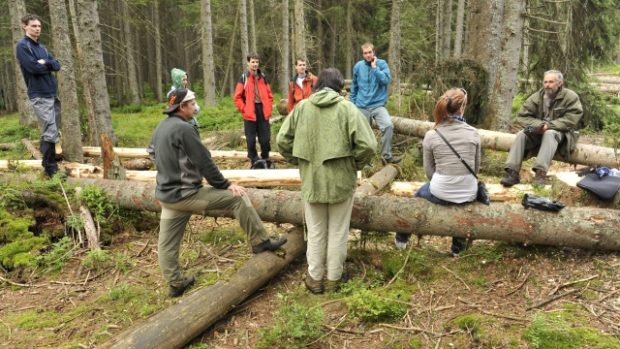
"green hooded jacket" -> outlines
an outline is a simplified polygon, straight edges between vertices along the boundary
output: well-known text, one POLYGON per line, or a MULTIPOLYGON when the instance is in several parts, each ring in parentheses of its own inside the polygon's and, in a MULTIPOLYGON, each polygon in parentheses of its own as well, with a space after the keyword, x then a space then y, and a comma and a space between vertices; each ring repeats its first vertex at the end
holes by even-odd
POLYGON ((575 149, 579 136, 577 131, 578 124, 583 115, 583 109, 579 97, 574 91, 562 87, 558 92, 550 107, 550 122, 544 120, 544 89, 542 89, 532 95, 525 101, 518 114, 517 123, 524 128, 528 126, 540 127, 546 121, 549 129, 565 132, 565 141, 560 144, 558 148, 559 153, 566 159, 570 160, 570 154, 575 149))
MULTIPOLYGON (((169 99, 172 92, 177 89, 182 88, 187 88, 182 85, 182 78, 188 74, 184 71, 175 67, 171 71, 171 76, 172 84, 171 88, 168 92, 166 98, 169 99)), ((195 116, 200 112, 200 108, 197 102, 196 104, 196 108, 193 119, 188 120, 188 124, 189 123, 196 128, 198 128, 199 124, 195 116)))
POLYGON ((290 162, 299 166, 302 183, 301 190, 302 200, 311 203, 339 203, 351 197, 356 189, 357 181, 356 172, 371 162, 374 156, 377 142, 367 120, 356 107, 333 90, 326 88, 314 93, 308 99, 300 101, 284 122, 277 136, 277 145, 281 154, 290 162))

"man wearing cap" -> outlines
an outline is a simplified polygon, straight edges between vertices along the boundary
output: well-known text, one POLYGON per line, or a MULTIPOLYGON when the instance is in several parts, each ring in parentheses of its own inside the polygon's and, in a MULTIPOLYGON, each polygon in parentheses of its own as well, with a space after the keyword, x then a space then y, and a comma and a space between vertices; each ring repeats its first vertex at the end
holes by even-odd
POLYGON ((186 225, 193 213, 216 209, 228 209, 233 211, 241 226, 248 236, 253 253, 276 250, 288 240, 284 237, 269 238, 260 218, 246 195, 246 189, 225 179, 211 158, 210 153, 201 142, 197 131, 187 121, 193 117, 196 105, 194 92, 184 89, 177 89, 171 93, 168 108, 163 112, 169 116, 158 125, 153 135, 149 151, 154 159, 157 170, 155 195, 162 207, 158 247, 159 265, 170 289, 170 295, 174 297, 182 295, 195 281, 194 276, 182 277, 178 262, 179 249, 186 225), (204 177, 211 186, 202 186, 204 177))
POLYGON ((61 65, 47 50, 39 41, 41 30, 41 23, 38 15, 28 14, 21 18, 23 28, 26 36, 16 43, 16 54, 27 89, 27 93, 39 122, 41 131, 40 150, 42 154, 42 165, 47 176, 52 177, 58 170, 58 165, 56 159, 55 144, 60 141, 58 128, 60 127, 61 111, 60 101, 57 95, 57 82, 52 73, 60 70, 61 65))

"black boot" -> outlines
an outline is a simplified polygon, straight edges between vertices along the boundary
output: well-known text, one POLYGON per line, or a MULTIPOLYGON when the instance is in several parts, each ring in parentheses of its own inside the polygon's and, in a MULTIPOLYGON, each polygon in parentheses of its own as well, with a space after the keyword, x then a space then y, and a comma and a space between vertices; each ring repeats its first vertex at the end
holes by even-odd
POLYGON ((506 172, 502 179, 501 178, 500 183, 505 187, 510 187, 514 185, 519 184, 520 181, 519 172, 509 168, 506 168, 506 172))
POLYGON ((55 143, 44 141, 42 140, 40 144, 40 150, 42 154, 42 165, 44 169, 45 174, 49 177, 53 177, 58 170, 58 166, 56 158, 55 143))

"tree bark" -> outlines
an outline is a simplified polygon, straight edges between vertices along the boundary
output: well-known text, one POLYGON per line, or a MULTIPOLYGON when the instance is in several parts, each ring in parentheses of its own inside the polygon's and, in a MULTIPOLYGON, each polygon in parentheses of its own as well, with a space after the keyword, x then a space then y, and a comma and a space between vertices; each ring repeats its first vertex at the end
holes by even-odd
POLYGON ((320 11, 323 9, 323 5, 322 0, 316 0, 316 7, 319 11, 316 12, 316 33, 318 40, 317 39, 316 59, 317 59, 313 68, 312 71, 318 74, 318 72, 322 71, 325 63, 325 51, 324 53, 325 46, 324 44, 326 40, 324 26, 323 16, 320 11))
POLYGON ((246 68, 247 62, 246 58, 249 52, 248 34, 247 11, 247 4, 246 0, 239 0, 239 10, 240 28, 240 32, 242 60, 242 67, 246 68))
MULTIPOLYGON (((614 149, 586 144, 577 144, 575 150, 571 155, 570 162, 578 164, 593 166, 601 165, 616 168, 620 167, 620 156, 614 149)), ((478 129, 480 136, 483 148, 501 151, 509 151, 512 144, 515 138, 514 134, 478 129)), ((434 123, 399 117, 392 117, 392 121, 394 125, 394 132, 399 134, 410 135, 418 137, 424 137, 425 133, 433 127, 434 123)), ((555 160, 562 161, 567 161, 556 154, 555 160)))
MULTIPOLYGON (((148 158, 149 156, 145 148, 131 148, 115 147, 114 151, 117 156, 121 158, 148 158)), ((243 151, 227 150, 210 150, 211 156, 214 159, 232 159, 243 160, 247 159, 247 152, 243 151)), ((101 157, 101 147, 84 146, 82 149, 85 157, 101 157)), ((284 160, 283 156, 276 152, 270 152, 270 159, 276 161, 282 161, 284 160)))
MULTIPOLYGON (((155 95, 158 101, 164 100, 162 84, 163 80, 163 68, 162 51, 161 28, 159 12, 159 8, 160 0, 153 0, 153 23, 154 37, 155 59, 156 82, 154 83, 155 95)), ((205 81, 205 87, 207 84, 205 81)))
POLYGON ((140 88, 138 84, 138 77, 136 69, 135 50, 132 29, 131 27, 132 17, 129 10, 129 5, 126 0, 121 0, 122 16, 122 26, 123 32, 127 74, 124 78, 128 81, 129 93, 131 103, 137 104, 141 104, 140 92, 140 88))
POLYGON ((282 0, 281 10, 282 22, 282 46, 280 78, 280 92, 283 97, 288 95, 288 83, 290 76, 290 35, 289 20, 290 22, 289 13, 289 0, 282 0))
POLYGON ((441 50, 442 60, 448 59, 450 56, 451 47, 452 21, 452 0, 443 0, 443 4, 441 20, 442 39, 441 46, 441 50))
POLYGON ((250 32, 250 43, 251 51, 254 52, 258 52, 257 49, 256 23, 255 18, 255 11, 254 0, 247 0, 249 1, 248 6, 249 14, 250 26, 249 24, 250 32))
POLYGON ((94 141, 99 142, 99 135, 103 134, 107 134, 115 145, 116 139, 112 126, 110 105, 105 73, 99 19, 96 0, 76 0, 78 19, 82 46, 83 58, 85 62, 85 72, 92 83, 90 86, 96 125, 90 125, 90 127, 95 129, 97 136, 94 141))
POLYGON ((353 49, 353 33, 352 14, 353 10, 352 1, 354 0, 347 0, 346 17, 346 31, 344 48, 346 61, 345 76, 346 79, 352 79, 353 53, 358 51, 353 49))
MULTIPOLYGON (((424 199, 357 195, 355 199, 352 214, 351 227, 371 231, 413 233, 427 235, 452 236, 465 238, 499 240, 529 244, 548 245, 600 250, 620 251, 620 217, 616 210, 566 207, 556 214, 532 209, 525 209, 519 204, 493 204, 489 206, 474 204, 447 206, 433 204, 424 199)), ((270 222, 285 222, 295 224, 303 224, 303 205, 299 192, 276 190, 248 189, 248 195, 262 220, 270 222)), ((129 187, 124 182, 98 180, 94 181, 70 179, 70 182, 95 184, 103 189, 123 208, 141 209, 155 211, 160 211, 159 205, 154 197, 154 184, 137 182, 129 187)), ((232 212, 216 211, 207 211, 205 215, 233 217, 232 212)))
POLYGON ((212 25, 211 4, 211 0, 202 0, 201 11, 201 22, 203 69, 204 93, 204 105, 208 107, 216 105, 215 76, 214 49, 212 35, 213 30, 212 25))
POLYGON ((294 59, 302 58, 307 59, 306 51, 305 30, 305 24, 304 7, 303 0, 294 0, 294 17, 295 21, 294 32, 294 43, 295 55, 294 59))
MULTIPOLYGON (((499 184, 492 184, 486 183, 486 186, 489 192, 490 198, 492 202, 503 202, 510 201, 515 202, 521 199, 524 194, 535 194, 535 191, 531 184, 518 184, 510 188, 506 188, 499 184)), ((412 197, 425 182, 393 182, 390 187, 390 193, 397 196, 412 197)))
MULTIPOLYGON (((20 125, 33 127, 37 125, 37 118, 27 96, 27 90, 24 79, 21 72, 19 62, 15 59, 13 64, 16 84, 16 91, 17 107, 20 118, 20 125)), ((15 50, 17 42, 24 37, 21 20, 22 16, 27 13, 25 4, 23 0, 8 1, 9 14, 11 22, 11 27, 13 50, 13 57, 17 56, 15 50)))
POLYGON ((465 7, 465 0, 458 0, 456 18, 456 22, 455 35, 453 55, 456 58, 460 58, 462 54, 463 40, 464 27, 465 7))
POLYGON ((63 156, 69 161, 78 162, 83 162, 82 139, 80 123, 79 103, 77 93, 72 52, 72 47, 69 35, 69 29, 66 6, 64 0, 48 0, 52 26, 54 45, 56 57, 61 64, 62 70, 57 74, 59 95, 61 99, 62 117, 61 128, 63 136, 62 139, 63 156))
POLYGON ((400 94, 401 96, 400 83, 401 59, 400 60, 401 37, 400 21, 401 5, 402 0, 392 0, 392 4, 390 24, 390 32, 389 51, 388 58, 392 80, 390 86, 391 93, 398 95, 398 108, 400 111, 400 94))

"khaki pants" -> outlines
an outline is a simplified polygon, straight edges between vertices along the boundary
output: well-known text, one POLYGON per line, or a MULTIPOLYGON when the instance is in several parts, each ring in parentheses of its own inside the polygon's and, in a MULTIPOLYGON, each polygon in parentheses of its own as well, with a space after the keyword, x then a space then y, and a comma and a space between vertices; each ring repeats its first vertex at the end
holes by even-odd
POLYGON ((186 226, 192 214, 198 212, 215 209, 232 209, 242 228, 248 236, 249 243, 253 246, 269 238, 257 213, 246 196, 241 197, 235 196, 228 190, 217 189, 210 187, 201 187, 198 192, 176 203, 170 203, 160 202, 162 207, 158 247, 158 254, 159 264, 164 277, 169 284, 176 287, 183 279, 179 268, 178 259, 180 246, 186 226))
POLYGON ((322 280, 325 275, 325 269, 327 269, 327 279, 334 281, 340 280, 342 274, 347 253, 347 242, 351 215, 353 204, 353 197, 342 202, 334 204, 310 203, 304 202, 305 218, 308 231, 307 255, 308 267, 308 272, 313 280, 322 280))
POLYGON ((534 149, 539 148, 533 168, 547 172, 550 166, 559 144, 561 143, 565 136, 562 132, 554 130, 547 130, 544 134, 527 136, 522 130, 518 132, 510 150, 505 166, 505 168, 511 169, 518 172, 521 168, 521 164, 527 151, 534 149))

